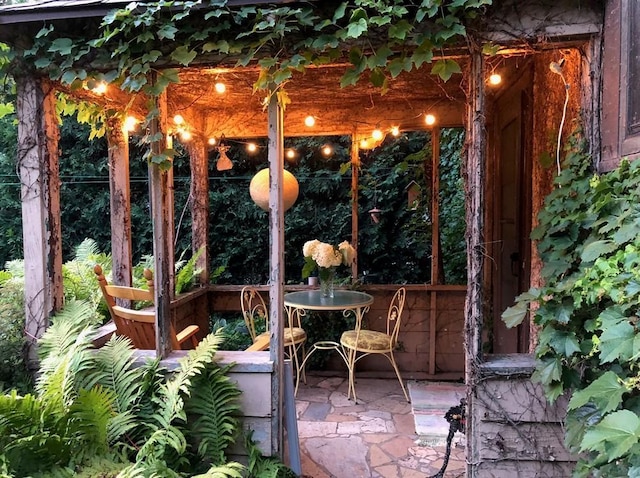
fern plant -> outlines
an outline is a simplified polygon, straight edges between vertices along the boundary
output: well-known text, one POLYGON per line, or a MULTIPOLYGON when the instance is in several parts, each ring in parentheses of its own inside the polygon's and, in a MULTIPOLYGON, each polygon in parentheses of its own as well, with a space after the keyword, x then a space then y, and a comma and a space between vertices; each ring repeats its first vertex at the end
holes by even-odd
POLYGON ((228 369, 219 367, 212 361, 223 337, 219 334, 210 334, 181 361, 179 369, 171 374, 161 368, 158 359, 134 368, 134 355, 130 340, 115 336, 101 349, 93 350, 91 342, 96 327, 86 324, 94 309, 90 302, 70 302, 54 321, 40 341, 41 369, 34 394, 21 396, 15 391, 0 397, 0 477, 26 476, 49 477, 95 476, 89 472, 98 468, 110 471, 101 474, 104 478, 205 476, 210 477, 282 477, 267 470, 286 469, 283 464, 260 456, 254 443, 249 444, 252 468, 227 460, 226 451, 240 436, 238 396, 240 392, 227 375, 228 369))

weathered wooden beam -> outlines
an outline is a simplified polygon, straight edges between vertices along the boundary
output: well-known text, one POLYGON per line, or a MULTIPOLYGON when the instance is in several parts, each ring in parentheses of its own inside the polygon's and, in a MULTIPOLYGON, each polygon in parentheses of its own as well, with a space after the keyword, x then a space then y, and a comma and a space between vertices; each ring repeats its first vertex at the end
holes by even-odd
POLYGON ((267 110, 268 118, 268 137, 269 185, 270 189, 269 200, 270 263, 269 286, 270 331, 271 333, 270 358, 273 362, 276 375, 272 381, 272 398, 275 398, 272 425, 272 437, 273 455, 282 456, 283 430, 284 353, 283 348, 284 339, 283 335, 284 329, 284 218, 283 196, 284 172, 284 122, 283 109, 278 100, 277 95, 274 91, 270 98, 267 110))
POLYGON ((133 265, 132 252, 131 206, 129 160, 129 153, 128 134, 122 122, 112 118, 108 123, 107 132, 108 152, 110 198, 111 249, 112 263, 112 282, 117 285, 132 286, 132 269, 133 265))
POLYGON ((27 358, 29 367, 35 369, 37 365, 37 340, 46 330, 50 315, 61 308, 63 303, 60 209, 60 183, 58 161, 58 147, 59 133, 55 110, 55 92, 49 83, 40 82, 31 76, 17 77, 18 155, 17 159, 21 183, 25 285, 25 331, 27 342, 27 358))
POLYGON ((190 190, 190 204, 192 220, 192 251, 194 254, 201 250, 201 253, 196 262, 196 266, 201 272, 199 276, 199 282, 202 284, 207 284, 209 280, 209 257, 207 245, 208 235, 209 194, 208 183, 208 158, 206 142, 200 138, 196 138, 187 144, 187 148, 190 158, 191 181, 190 190))
MULTIPOLYGON (((465 202, 467 262, 468 283, 465 304, 465 332, 464 336, 465 354, 465 382, 467 386, 467 416, 473 419, 473 391, 477 384, 482 350, 481 346, 483 322, 483 301, 484 297, 483 282, 484 246, 484 183, 486 152, 485 65, 480 46, 475 44, 472 51, 469 80, 469 98, 467 128, 467 154, 465 155, 463 172, 465 185, 466 203, 465 202)), ((473 477, 476 462, 478 445, 474 432, 474 423, 472 419, 466 421, 467 447, 466 452, 468 457, 467 476, 473 477)))
MULTIPOLYGON (((156 352, 159 357, 166 358, 171 351, 170 326, 171 317, 170 304, 173 294, 171 278, 174 274, 173 263, 173 223, 169 220, 173 217, 169 211, 172 207, 171 187, 169 171, 150 161, 149 166, 150 196, 153 231, 154 272, 156 319, 156 352)), ((150 126, 150 135, 155 138, 158 133, 166 131, 162 126, 161 115, 152 119, 150 126)), ((167 145, 163 139, 152 143, 152 153, 159 156, 167 145)), ((163 96, 161 96, 157 106, 159 110, 164 109, 162 105, 163 96)))
POLYGON ((351 190, 352 212, 351 222, 352 236, 351 242, 356 251, 355 255, 356 259, 352 265, 351 271, 353 280, 357 280, 358 274, 358 266, 357 255, 359 240, 359 175, 360 167, 359 144, 354 134, 351 143, 351 165, 352 173, 351 190))

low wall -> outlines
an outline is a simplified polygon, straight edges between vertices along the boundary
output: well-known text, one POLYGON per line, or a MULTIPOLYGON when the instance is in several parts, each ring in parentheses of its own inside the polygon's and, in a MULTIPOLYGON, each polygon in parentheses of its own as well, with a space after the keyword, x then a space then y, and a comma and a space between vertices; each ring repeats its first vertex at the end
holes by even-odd
POLYGON ((468 437, 472 442, 473 457, 468 457, 473 471, 469 478, 498 478, 571 477, 576 459, 564 448, 564 433, 562 425, 566 410, 567 400, 562 396, 552 405, 545 398, 542 387, 530 379, 535 367, 534 356, 527 354, 508 354, 510 355, 488 356, 480 366, 480 378, 472 399, 472 437, 468 437))
MULTIPOLYGON (((221 366, 233 365, 228 375, 232 381, 236 382, 241 392, 240 399, 240 407, 242 414, 240 418, 244 430, 252 430, 254 439, 263 455, 268 456, 278 455, 277 440, 273 436, 271 419, 273 411, 278 408, 272 397, 272 381, 274 377, 274 364, 269 358, 269 352, 242 352, 218 351, 215 355, 216 362, 221 366)), ((161 366, 170 371, 179 369, 179 359, 187 355, 188 351, 173 351, 168 358, 161 361, 161 366)), ((155 358, 155 351, 135 350, 136 363, 141 365, 147 361, 155 358)), ((247 455, 241 443, 236 443, 230 455, 241 456, 247 455)))
MULTIPOLYGON (((463 346, 465 286, 404 285, 407 291, 406 300, 399 336, 399 350, 394 353, 404 379, 434 379, 455 380, 464 378, 464 351, 463 346)), ((399 285, 365 285, 357 289, 374 295, 374 301, 365 317, 365 326, 374 330, 384 330, 388 308, 392 297, 399 285)), ((240 312, 240 292, 243 286, 226 286, 211 285, 209 289, 209 307, 212 312, 240 312)), ((379 356, 370 356, 358 361, 358 372, 368 376, 385 377, 395 377, 387 358, 379 356)), ((345 373, 345 365, 338 356, 333 356, 327 365, 327 369, 340 373, 345 373)), ((262 293, 264 299, 268 302, 268 286, 256 286, 262 293)), ((286 291, 305 290, 310 286, 286 286, 286 291)))

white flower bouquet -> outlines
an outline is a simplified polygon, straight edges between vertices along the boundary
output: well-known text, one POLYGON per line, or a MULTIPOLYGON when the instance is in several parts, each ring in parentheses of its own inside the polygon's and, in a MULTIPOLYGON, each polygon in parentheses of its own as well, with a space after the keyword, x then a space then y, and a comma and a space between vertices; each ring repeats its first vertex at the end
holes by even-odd
POLYGON ((313 272, 317 270, 321 280, 325 277, 332 275, 337 267, 341 265, 347 266, 351 266, 355 259, 355 250, 351 244, 347 241, 340 243, 337 247, 320 241, 316 239, 305 243, 303 247, 303 255, 305 259, 305 264, 302 270, 303 279, 309 277, 313 272))

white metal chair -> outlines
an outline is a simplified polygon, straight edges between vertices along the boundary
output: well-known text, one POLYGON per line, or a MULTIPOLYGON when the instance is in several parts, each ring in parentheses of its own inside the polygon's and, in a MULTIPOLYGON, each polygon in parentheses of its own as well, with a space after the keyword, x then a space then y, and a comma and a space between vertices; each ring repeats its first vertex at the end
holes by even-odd
MULTIPOLYGON (((269 311, 263 299, 258 290, 250 286, 244 286, 241 292, 241 304, 244 321, 254 344, 246 350, 268 350, 270 345, 269 320, 269 311), (258 325, 263 322, 264 332, 258 334, 258 325)), ((300 316, 297 312, 293 314, 285 314, 287 318, 287 324, 284 329, 283 333, 284 337, 283 342, 284 351, 286 356, 291 359, 295 367, 296 381, 298 381, 301 371, 306 384, 306 377, 303 370, 300 367, 301 361, 304 357, 305 353, 305 345, 307 338, 306 331, 301 327, 300 316), (298 356, 300 351, 302 355, 302 359, 298 356)))
POLYGON ((410 401, 393 354, 396 347, 405 300, 406 291, 403 287, 395 292, 389 307, 386 323, 386 332, 381 332, 364 329, 358 327, 354 330, 344 331, 339 341, 345 352, 349 372, 349 385, 348 398, 353 392, 353 398, 357 403, 355 388, 355 368, 357 361, 366 356, 373 354, 382 354, 389 360, 393 367, 402 388, 406 401, 410 401))

